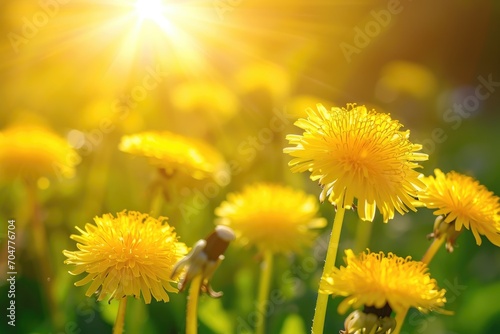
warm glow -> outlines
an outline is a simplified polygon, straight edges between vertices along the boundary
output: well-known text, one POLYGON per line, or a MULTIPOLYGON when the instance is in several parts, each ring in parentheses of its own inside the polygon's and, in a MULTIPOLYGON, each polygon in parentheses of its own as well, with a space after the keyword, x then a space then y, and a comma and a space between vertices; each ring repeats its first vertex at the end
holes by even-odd
POLYGON ((135 9, 141 20, 151 20, 155 22, 160 23, 164 18, 162 14, 163 9, 162 0, 137 0, 135 4, 135 9))

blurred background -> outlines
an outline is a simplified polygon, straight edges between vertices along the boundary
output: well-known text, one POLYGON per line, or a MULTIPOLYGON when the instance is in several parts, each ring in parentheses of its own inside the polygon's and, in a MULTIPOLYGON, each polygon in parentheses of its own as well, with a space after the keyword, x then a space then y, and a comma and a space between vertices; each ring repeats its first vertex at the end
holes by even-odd
MULTIPOLYGON (((498 147, 500 119, 500 3, 496 1, 448 0, 393 1, 281 0, 160 1, 160 7, 148 11, 147 0, 41 0, 9 0, 0 2, 2 38, 0 42, 0 132, 15 124, 42 124, 69 142, 81 156, 74 178, 63 179, 55 172, 37 181, 36 197, 47 236, 52 273, 48 280, 53 286, 57 328, 53 329, 33 248, 30 198, 21 179, 0 176, 0 213, 1 229, 0 296, 3 315, 7 306, 7 220, 14 219, 26 231, 17 234, 16 333, 110 333, 118 304, 99 303, 85 296, 86 287, 73 287, 78 278, 68 274, 62 251, 77 249, 69 236, 99 215, 127 210, 150 211, 151 189, 157 175, 145 158, 136 158, 117 149, 122 136, 144 131, 165 130, 202 140, 218 149, 230 167, 231 180, 210 188, 203 184, 180 188, 159 208, 189 246, 214 229, 214 210, 229 193, 259 180, 287 184, 319 196, 320 188, 304 174, 292 174, 286 165, 290 158, 282 153, 286 134, 299 132, 292 123, 320 101, 328 107, 356 103, 387 113, 410 129, 412 141, 423 144, 430 161, 422 163, 424 175, 436 168, 472 175, 496 195, 500 194, 498 147)), ((479 247, 470 233, 463 233, 452 255, 441 249, 430 266, 431 273, 448 292, 448 308, 455 316, 410 312, 402 333, 500 333, 500 250, 484 238, 479 247)), ((271 290, 274 294, 266 316, 268 333, 309 333, 324 256, 335 210, 327 203, 321 205, 321 215, 329 220, 314 248, 299 255, 277 257, 271 290)), ((202 298, 199 305, 200 333, 251 333, 255 323, 255 302, 261 259, 254 249, 233 245, 213 279, 214 289, 225 291, 221 299, 202 298)), ((383 224, 378 212, 368 241, 356 236, 362 223, 353 212, 347 213, 337 263, 342 263, 343 249, 383 251, 420 259, 429 245, 426 235, 432 231, 434 216, 430 210, 421 209, 383 224)), ((170 303, 130 300, 125 327, 128 333, 183 333, 186 294, 171 295, 170 303)), ((339 333, 345 317, 336 312, 340 297, 329 302, 325 333, 339 333)), ((15 334, 2 315, 0 332, 15 334)))

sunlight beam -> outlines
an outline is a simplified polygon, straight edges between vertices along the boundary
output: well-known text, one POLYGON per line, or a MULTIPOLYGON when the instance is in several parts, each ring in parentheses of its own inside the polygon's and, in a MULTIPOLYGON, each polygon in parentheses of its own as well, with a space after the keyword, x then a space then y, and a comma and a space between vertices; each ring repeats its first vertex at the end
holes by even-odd
POLYGON ((137 0, 135 3, 135 10, 141 21, 142 20, 150 20, 156 23, 160 24, 164 20, 163 13, 164 8, 161 0, 137 0))

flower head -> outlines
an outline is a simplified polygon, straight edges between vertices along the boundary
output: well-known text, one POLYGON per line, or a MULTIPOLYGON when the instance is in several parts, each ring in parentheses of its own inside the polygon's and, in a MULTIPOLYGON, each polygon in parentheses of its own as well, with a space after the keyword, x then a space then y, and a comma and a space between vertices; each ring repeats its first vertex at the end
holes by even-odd
POLYGON ((146 303, 150 303, 152 295, 157 301, 162 300, 166 302, 170 299, 167 292, 177 292, 170 284, 174 264, 186 254, 188 250, 185 244, 178 241, 174 229, 165 222, 167 218, 161 217, 156 219, 148 215, 133 211, 117 213, 117 218, 110 214, 94 218, 95 225, 89 223, 85 227, 85 231, 76 227, 82 235, 71 235, 72 239, 78 242, 78 251, 62 251, 66 258, 65 263, 77 266, 69 273, 76 275, 86 272, 87 276, 74 284, 80 286, 92 282, 86 293, 89 297, 98 290, 99 301, 110 295, 110 299, 131 295, 137 298, 142 294, 146 303))
POLYGON ((289 93, 291 84, 290 81, 290 77, 287 71, 280 67, 272 64, 255 63, 245 66, 236 73, 235 80, 241 92, 246 93, 262 89, 268 92, 273 99, 279 100, 284 98, 289 93))
POLYGON ((420 166, 416 162, 428 159, 426 154, 415 152, 421 149, 421 145, 410 143, 409 138, 409 131, 400 132, 401 124, 386 114, 369 111, 363 106, 349 105, 345 108, 333 108, 329 111, 322 105, 318 103, 317 110, 307 109, 308 119, 298 119, 295 125, 305 130, 303 135, 287 135, 289 143, 297 146, 285 148, 284 152, 296 157, 289 162, 292 172, 311 171, 311 180, 318 180, 323 189, 320 197, 322 201, 327 197, 332 204, 349 207, 357 197, 358 214, 361 219, 372 221, 377 207, 382 214, 384 223, 393 218, 395 210, 404 215, 409 209, 416 210, 412 202, 417 193, 424 185, 418 178, 420 174, 413 170, 420 166))
MULTIPOLYGON (((500 246, 500 199, 473 178, 453 171, 445 174, 439 169, 435 169, 435 176, 424 177, 423 180, 427 186, 426 190, 419 193, 418 197, 421 203, 430 209, 438 209, 433 213, 436 215, 443 215, 445 219, 438 221, 442 223, 453 224, 456 232, 461 231, 464 227, 471 230, 478 245, 482 242, 480 235, 485 235, 495 246, 500 246)), ((453 243, 454 240, 447 241, 453 243)))
POLYGON ((80 157, 76 152, 66 141, 50 131, 42 127, 30 125, 17 125, 9 128, 0 133, 0 174, 13 178, 20 176, 26 179, 37 180, 38 178, 50 176, 54 174, 59 177, 70 178, 74 176, 75 172, 75 165, 80 162, 80 157))
POLYGON ((357 258, 349 248, 345 253, 345 267, 333 268, 332 272, 322 277, 320 284, 320 292, 345 297, 338 307, 339 313, 344 314, 349 307, 358 308, 365 306, 365 308, 382 310, 386 309, 393 310, 397 313, 403 312, 412 306, 422 312, 434 311, 447 312, 442 309, 446 301, 444 289, 439 290, 435 280, 431 278, 426 264, 418 261, 412 261, 410 257, 402 258, 390 253, 386 256, 382 253, 372 253, 368 251, 357 258))
POLYGON ((309 229, 314 228, 319 228, 327 225, 324 218, 315 218, 318 210, 318 205, 315 197, 306 193, 276 184, 259 183, 246 187, 242 192, 228 194, 227 199, 216 210, 216 215, 220 217, 219 224, 228 226, 235 230, 236 237, 241 243, 254 245, 261 251, 268 250, 274 252, 296 252, 312 243, 316 233, 309 229))
POLYGON ((287 109, 292 117, 297 118, 307 118, 307 114, 306 110, 308 110, 310 106, 315 104, 320 103, 324 105, 329 105, 333 103, 323 98, 313 95, 298 95, 292 97, 289 101, 287 105, 287 109))
POLYGON ((227 119, 233 116, 237 111, 238 105, 238 101, 234 94, 227 88, 225 86, 209 82, 195 82, 189 81, 174 88, 171 92, 172 103, 177 110, 184 112, 195 111, 199 111, 211 113, 214 119, 222 118, 227 119))
POLYGON ((168 174, 172 174, 178 172, 188 175, 194 179, 200 180, 217 177, 218 173, 224 171, 227 167, 222 157, 214 148, 203 142, 195 139, 182 136, 168 132, 153 132, 151 131, 123 137, 119 145, 120 150, 131 154, 148 157, 152 165, 164 170, 168 174))

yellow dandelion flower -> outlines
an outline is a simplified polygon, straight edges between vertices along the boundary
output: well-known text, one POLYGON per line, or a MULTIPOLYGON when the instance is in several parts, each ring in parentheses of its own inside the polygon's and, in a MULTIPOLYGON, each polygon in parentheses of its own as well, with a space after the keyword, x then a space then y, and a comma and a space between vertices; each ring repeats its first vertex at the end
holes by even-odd
POLYGON ((332 104, 331 102, 325 99, 318 97, 314 95, 299 95, 291 98, 287 105, 288 110, 292 117, 299 118, 307 118, 306 110, 312 105, 319 103, 326 105, 332 104))
POLYGON ((60 178, 70 178, 74 176, 75 172, 75 167, 80 161, 80 157, 72 147, 62 138, 42 127, 33 125, 15 125, 0 132, 0 174, 13 178, 20 176, 26 179, 36 180, 54 175, 60 178))
POLYGON ((318 103, 317 110, 307 109, 308 119, 299 119, 295 124, 306 132, 301 135, 287 135, 289 143, 297 146, 285 148, 284 152, 296 157, 289 162, 292 172, 311 171, 311 180, 318 180, 323 189, 320 196, 321 200, 328 198, 331 203, 349 208, 357 197, 358 215, 363 220, 372 221, 377 207, 383 216, 384 223, 393 218, 395 210, 402 214, 409 210, 416 210, 412 203, 417 195, 417 191, 425 186, 414 169, 420 167, 417 162, 427 160, 428 156, 422 153, 417 153, 422 147, 409 141, 409 131, 400 131, 402 125, 387 114, 369 111, 363 106, 349 105, 345 108, 333 108, 329 111, 322 105, 318 103))
POLYGON ((297 252, 312 243, 317 233, 309 229, 324 227, 327 222, 322 218, 315 218, 319 207, 316 198, 301 191, 275 184, 259 183, 244 188, 242 192, 228 194, 226 200, 214 211, 219 218, 218 223, 232 228, 235 232, 237 238, 244 245, 255 245, 259 250, 277 253, 297 252))
POLYGON ((444 216, 443 222, 449 224, 453 224, 456 232, 462 231, 463 227, 471 230, 475 238, 477 245, 481 245, 482 241, 480 235, 485 235, 495 246, 500 246, 500 203, 499 198, 473 178, 453 171, 445 174, 440 169, 435 169, 435 176, 424 177, 423 182, 427 185, 427 189, 419 193, 418 197, 421 203, 430 209, 437 209, 434 214, 444 216))
POLYGON ((390 309, 397 313, 404 312, 411 307, 417 308, 420 312, 427 313, 431 311, 448 312, 442 309, 446 301, 445 295, 446 289, 439 289, 435 280, 431 278, 426 264, 419 261, 412 261, 411 257, 401 258, 390 252, 386 257, 384 253, 373 253, 368 250, 356 257, 351 249, 347 249, 345 253, 345 267, 336 268, 322 277, 320 284, 320 292, 326 294, 345 297, 338 307, 339 313, 343 314, 351 307, 356 309, 364 306, 366 308, 374 312, 378 310, 390 314, 390 309))
POLYGON ((184 112, 201 110, 205 112, 213 113, 214 118, 231 118, 237 111, 238 105, 238 101, 235 95, 227 88, 219 84, 207 82, 188 82, 175 87, 171 92, 171 98, 173 106, 178 110, 184 112))
POLYGON ((282 68, 273 64, 255 63, 254 64, 250 64, 244 67, 237 72, 235 77, 237 85, 242 92, 246 93, 261 89, 268 91, 272 98, 278 100, 283 99, 289 93, 291 84, 289 74, 282 68))
POLYGON ((76 266, 70 273, 76 275, 86 272, 86 277, 75 283, 78 287, 92 282, 85 295, 89 296, 97 292, 99 301, 110 295, 110 300, 114 298, 119 299, 125 296, 132 296, 139 298, 142 293, 145 303, 151 303, 152 296, 158 301, 162 300, 166 302, 170 299, 167 292, 177 292, 177 289, 170 285, 173 268, 177 262, 187 253, 188 249, 184 243, 179 242, 173 228, 166 223, 167 218, 163 217, 156 219, 148 215, 133 211, 128 212, 124 211, 115 216, 108 214, 94 218, 95 225, 86 223, 85 230, 75 227, 82 235, 71 235, 71 239, 77 242, 78 251, 62 251, 66 258, 65 263, 76 266))
POLYGON ((425 99, 435 93, 438 88, 438 81, 436 75, 428 68, 418 63, 396 60, 398 61, 393 61, 384 66, 381 71, 381 77, 377 84, 376 94, 385 100, 392 101, 401 93, 405 93, 416 98, 425 99))
POLYGON ((181 172, 195 179, 200 180, 217 177, 219 173, 226 172, 227 166, 222 156, 213 148, 204 142, 165 131, 163 132, 155 132, 151 131, 122 137, 119 147, 121 151, 140 156, 144 156, 149 158, 152 165, 161 169, 165 170, 167 174, 172 174, 175 172, 181 172))

